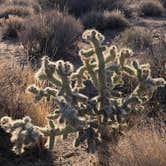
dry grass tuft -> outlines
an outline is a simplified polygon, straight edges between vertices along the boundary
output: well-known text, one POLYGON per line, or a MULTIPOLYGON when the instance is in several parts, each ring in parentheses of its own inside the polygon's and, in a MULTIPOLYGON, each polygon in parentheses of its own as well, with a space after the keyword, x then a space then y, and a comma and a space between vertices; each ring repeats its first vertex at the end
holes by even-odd
POLYGON ((0 22, 2 29, 2 39, 7 39, 12 38, 17 39, 19 35, 18 35, 20 31, 24 30, 25 26, 25 20, 23 18, 16 16, 9 16, 9 18, 7 19, 1 19, 0 22))
POLYGON ((12 0, 11 2, 10 0, 10 5, 19 6, 24 7, 28 7, 33 9, 35 13, 39 13, 41 9, 41 8, 38 2, 33 0, 12 0))
POLYGON ((132 15, 132 10, 130 9, 128 1, 124 0, 123 1, 121 0, 96 0, 96 5, 98 10, 106 10, 111 11, 118 10, 122 12, 126 17, 131 17, 132 15))
POLYGON ((36 104, 34 102, 33 96, 32 96, 26 92, 27 86, 34 83, 34 74, 31 68, 27 67, 26 69, 22 70, 20 66, 18 66, 16 62, 12 62, 12 60, 11 59, 7 60, 4 59, 0 60, 0 91, 4 93, 0 93, 0 110, 1 114, 0 117, 4 115, 8 115, 14 118, 20 118, 26 115, 28 115, 32 118, 33 122, 37 125, 42 126, 47 123, 46 122, 46 116, 48 113, 50 109, 46 103, 45 101, 41 101, 40 103, 36 104))
POLYGON ((11 15, 22 17, 26 17, 29 16, 33 14, 33 9, 30 7, 25 7, 17 5, 4 5, 0 6, 0 18, 5 18, 5 19, 9 18, 10 14, 11 15))
POLYGON ((166 160, 165 156, 166 152, 166 145, 164 141, 164 136, 165 138, 166 134, 165 132, 163 137, 154 127, 146 127, 148 128, 138 129, 132 130, 128 136, 125 139, 121 140, 121 141, 116 149, 117 153, 113 158, 114 161, 118 162, 120 166, 126 166, 124 165, 133 166, 131 165, 140 166, 144 165, 149 166, 154 166, 154 165, 158 166, 162 166, 166 165, 166 160))
MULTIPOLYGON (((110 145, 109 147, 110 154, 107 154, 103 155, 107 158, 108 156, 109 163, 112 166, 161 166, 165 166, 166 164, 166 160, 165 156, 166 152, 166 144, 165 140, 166 134, 166 130, 164 122, 162 122, 158 129, 157 127, 152 121, 152 123, 137 127, 134 128, 122 138, 120 140, 118 144, 116 145, 110 145)), ((102 161, 99 161, 99 163, 102 163, 102 161)), ((104 161, 105 159, 102 160, 104 161)))

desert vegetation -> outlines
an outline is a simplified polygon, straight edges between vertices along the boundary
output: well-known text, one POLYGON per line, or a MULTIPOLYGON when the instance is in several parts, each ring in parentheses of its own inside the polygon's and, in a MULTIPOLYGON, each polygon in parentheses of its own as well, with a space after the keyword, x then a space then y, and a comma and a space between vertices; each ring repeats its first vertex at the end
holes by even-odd
POLYGON ((83 0, 0 0, 0 92, 0 166, 33 166, 37 165, 46 166, 76 166, 80 165, 105 166, 166 166, 166 161, 165 157, 166 141, 166 53, 166 0, 160 0, 83 0))

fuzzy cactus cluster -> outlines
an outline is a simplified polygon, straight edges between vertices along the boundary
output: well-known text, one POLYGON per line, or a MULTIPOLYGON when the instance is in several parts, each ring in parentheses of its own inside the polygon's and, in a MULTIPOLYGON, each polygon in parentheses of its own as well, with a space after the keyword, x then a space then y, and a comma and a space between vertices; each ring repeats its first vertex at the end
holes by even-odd
MULTIPOLYGON (((111 132, 118 134, 123 133, 123 130, 128 127, 130 117, 134 114, 142 113, 144 109, 144 104, 150 100, 155 90, 166 83, 163 78, 153 78, 151 74, 150 65, 148 64, 140 64, 139 61, 134 58, 132 50, 125 48, 119 49, 115 46, 105 42, 105 36, 93 29, 91 30, 87 30, 83 33, 82 38, 88 45, 86 49, 81 49, 79 53, 82 63, 82 65, 77 69, 75 69, 72 63, 61 60, 54 62, 50 61, 46 56, 42 58, 42 64, 35 76, 37 81, 46 82, 46 86, 42 88, 35 85, 31 85, 28 87, 28 91, 34 94, 36 103, 45 97, 49 101, 54 101, 55 105, 54 111, 51 112, 48 116, 48 125, 44 128, 39 128, 33 127, 27 118, 19 121, 23 123, 24 128, 31 126, 26 132, 31 132, 36 136, 34 141, 38 141, 38 137, 44 136, 49 138, 49 149, 53 149, 55 141, 57 136, 62 136, 63 139, 67 138, 68 134, 75 132, 77 133, 77 137, 74 143, 75 147, 85 142, 87 143, 87 151, 93 154, 96 150, 98 145, 103 141, 102 139, 103 132, 106 127, 109 127, 111 132), (85 94, 81 93, 81 89, 86 88, 85 83, 88 80, 92 82, 93 86, 97 91, 97 95, 95 97, 91 98, 85 94), (126 80, 133 80, 134 84, 132 88, 127 92, 123 90, 126 86, 126 80)), ((22 139, 22 134, 18 131, 16 142, 22 139)), ((12 124, 4 123, 10 126, 12 124)), ((1 119, 2 123, 5 119, 1 119)), ((28 138, 27 142, 31 140, 28 138)))
POLYGON ((44 134, 41 132, 39 127, 35 126, 31 123, 31 118, 27 116, 22 119, 14 120, 11 118, 7 116, 1 118, 0 123, 1 128, 8 133, 12 134, 11 135, 11 141, 13 144, 13 150, 16 154, 20 154, 23 153, 25 148, 27 148, 35 146, 40 146, 40 145, 44 140, 44 134))

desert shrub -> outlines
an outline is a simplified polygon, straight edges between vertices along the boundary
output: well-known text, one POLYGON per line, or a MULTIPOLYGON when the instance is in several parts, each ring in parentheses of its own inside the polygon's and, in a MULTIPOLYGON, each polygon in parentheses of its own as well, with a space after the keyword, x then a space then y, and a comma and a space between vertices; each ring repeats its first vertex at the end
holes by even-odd
POLYGON ((69 8, 69 3, 73 0, 69 1, 71 0, 38 0, 38 2, 43 10, 54 9, 60 9, 58 10, 63 11, 67 10, 68 12, 69 8))
POLYGON ((30 0, 12 0, 10 4, 22 6, 27 6, 31 5, 36 4, 34 1, 30 0))
POLYGON ((120 12, 116 11, 108 12, 110 11, 100 12, 92 11, 92 12, 85 14, 81 19, 85 28, 94 28, 98 30, 115 29, 124 29, 130 25, 128 21, 120 12))
POLYGON ((40 12, 41 8, 40 10, 40 6, 36 1, 28 0, 12 0, 10 3, 10 5, 20 6, 25 7, 31 7, 34 11, 36 13, 40 12))
POLYGON ((94 28, 98 30, 104 30, 105 28, 106 21, 104 16, 103 13, 104 12, 100 12, 92 11, 91 12, 84 14, 82 18, 81 19, 82 22, 85 28, 94 28))
POLYGON ((132 16, 132 12, 130 8, 129 9, 127 1, 115 0, 117 1, 113 0, 96 0, 97 11, 98 10, 106 10, 110 11, 117 10, 121 11, 126 17, 130 17, 132 16))
MULTIPOLYGON (((38 0, 39 5, 40 3, 41 8, 45 10, 46 8, 46 10, 51 8, 51 9, 55 8, 57 4, 56 5, 57 0, 38 0)), ((60 2, 62 2, 65 7, 65 1, 67 0, 63 0, 60 2), (63 1, 64 1, 64 2, 63 3, 63 1)))
POLYGON ((142 64, 136 59, 131 59, 133 52, 129 49, 124 48, 120 50, 115 46, 105 43, 105 37, 96 30, 92 29, 84 32, 82 37, 89 46, 84 49, 81 49, 79 53, 82 61, 82 64, 75 72, 73 64, 67 61, 59 60, 55 62, 49 60, 49 57, 45 56, 42 59, 42 63, 40 69, 36 72, 35 77, 37 82, 45 85, 41 87, 35 84, 29 86, 28 91, 34 95, 35 102, 39 102, 44 98, 49 102, 54 102, 53 111, 48 116, 48 126, 44 127, 44 128, 33 125, 29 116, 19 120, 14 120, 9 117, 1 117, 1 127, 7 132, 11 133, 12 137, 15 133, 16 139, 13 140, 14 146, 14 151, 19 154, 21 154, 27 145, 33 145, 39 142, 39 138, 48 137, 49 139, 49 149, 52 150, 57 136, 61 135, 63 139, 67 138, 68 134, 75 132, 78 133, 74 144, 76 147, 80 145, 84 142, 87 142, 87 152, 94 153, 99 145, 105 140, 109 130, 112 139, 116 143, 118 143, 119 138, 126 129, 131 129, 136 122, 132 119, 139 119, 143 113, 147 111, 143 108, 152 97, 157 88, 166 84, 166 81, 162 78, 153 78, 151 74, 150 64, 142 64), (97 91, 95 97, 91 98, 80 92, 81 88, 85 88, 84 82, 89 79, 97 91), (123 92, 119 87, 125 87, 126 85, 123 79, 124 78, 130 78, 136 82, 136 86, 129 92, 123 92), (18 127, 20 132, 16 134, 18 127))
POLYGON ((4 19, 0 21, 0 22, 2 29, 2 39, 10 39, 8 38, 18 39, 18 35, 19 37, 18 33, 25 29, 24 19, 21 18, 17 16, 9 16, 9 18, 8 19, 4 19))
POLYGON ((140 15, 147 16, 157 16, 155 17, 159 16, 162 16, 164 11, 164 9, 162 5, 159 1, 144 1, 146 2, 142 2, 139 7, 139 11, 140 15))
POLYGON ((69 56, 73 54, 70 53, 74 50, 73 47, 75 46, 82 31, 82 26, 79 21, 78 21, 74 18, 71 16, 64 14, 61 13, 57 11, 54 11, 50 12, 46 12, 41 15, 32 17, 27 23, 26 26, 26 30, 21 35, 21 40, 26 49, 28 49, 29 54, 31 60, 40 58, 43 55, 47 55, 52 58, 54 59, 61 58, 69 58, 70 60, 69 56))
POLYGON ((22 17, 30 16, 33 12, 33 10, 29 7, 14 6, 10 5, 12 6, 3 6, 3 4, 0 8, 0 18, 7 18, 5 19, 9 18, 9 15, 12 15, 22 17))
POLYGON ((124 15, 117 11, 108 12, 110 11, 105 11, 104 14, 105 21, 106 27, 106 29, 124 29, 130 26, 129 22, 128 21, 124 16, 124 15))
POLYGON ((119 38, 119 42, 120 42, 125 46, 129 47, 135 50, 147 49, 147 48, 151 46, 152 42, 153 41, 152 36, 149 31, 145 28, 139 27, 133 27, 128 29, 127 29, 123 32, 120 34, 119 38))
POLYGON ((27 115, 31 116, 32 119, 35 124, 40 126, 46 124, 45 115, 46 117, 49 111, 49 108, 45 102, 43 101, 36 105, 33 101, 33 96, 26 93, 26 89, 28 84, 30 83, 34 83, 35 81, 33 76, 34 74, 31 68, 29 67, 23 70, 22 69, 16 62, 11 59, 6 59, 2 58, 0 61, 0 71, 1 69, 0 76, 0 89, 2 93, 0 95, 0 117, 7 115, 15 119, 16 118, 20 118, 27 115))
POLYGON ((91 11, 91 9, 95 6, 96 2, 96 0, 90 0, 92 1, 87 0, 81 1, 83 0, 39 0, 39 3, 43 9, 54 8, 54 9, 57 8, 61 10, 61 11, 66 10, 71 14, 76 16, 80 16, 89 11, 91 11))
POLYGON ((76 16, 80 16, 84 14, 89 11, 91 11, 93 7, 95 4, 95 0, 90 0, 92 1, 87 0, 83 1, 79 0, 80 1, 76 0, 71 0, 70 2, 69 0, 69 5, 68 9, 69 7, 69 13, 70 11, 72 15, 73 14, 76 16))
POLYGON ((54 9, 57 8, 61 10, 62 11, 66 10, 71 14, 77 17, 83 16, 84 14, 89 13, 95 11, 102 11, 107 10, 111 11, 113 10, 117 10, 117 9, 123 12, 125 16, 131 17, 132 13, 126 2, 122 2, 121 0, 115 0, 117 1, 111 0, 83 0, 85 1, 79 0, 39 0, 39 2, 41 6, 43 9, 54 8, 54 9))

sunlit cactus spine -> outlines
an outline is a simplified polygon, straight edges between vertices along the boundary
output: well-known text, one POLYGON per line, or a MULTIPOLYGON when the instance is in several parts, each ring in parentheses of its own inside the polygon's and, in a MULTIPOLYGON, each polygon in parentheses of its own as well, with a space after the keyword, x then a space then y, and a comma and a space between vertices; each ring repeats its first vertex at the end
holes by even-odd
MULTIPOLYGON (((31 127, 33 132, 37 130, 39 135, 44 136, 49 138, 49 148, 50 150, 54 149, 55 140, 57 136, 61 136, 64 140, 68 135, 73 132, 77 133, 77 137, 74 144, 77 146, 86 141, 87 145, 87 151, 90 153, 95 153, 97 147, 102 141, 105 129, 107 128, 112 129, 109 131, 115 135, 120 135, 124 133, 124 129, 128 128, 131 115, 138 115, 142 113, 144 109, 144 104, 149 101, 157 87, 164 85, 166 83, 163 78, 153 78, 151 74, 150 64, 140 64, 133 56, 133 51, 125 47, 119 50, 116 46, 105 43, 105 37, 96 30, 92 29, 84 32, 82 37, 84 41, 90 45, 87 48, 80 50, 79 54, 82 61, 82 64, 76 71, 72 63, 61 60, 54 62, 50 61, 48 57, 43 57, 41 67, 36 74, 35 77, 38 81, 45 81, 48 83, 43 87, 38 87, 35 85, 31 85, 28 87, 28 91, 34 94, 36 103, 37 102, 45 97, 48 101, 53 100, 56 104, 55 110, 48 115, 48 125, 43 128, 31 127), (86 87, 84 83, 89 79, 97 91, 97 95, 95 97, 91 98, 81 93, 81 89, 86 87), (131 89, 127 92, 123 90, 126 86, 126 80, 134 80, 135 83, 131 89)), ((11 124, 7 122, 3 123, 5 119, 1 119, 3 127, 10 126, 6 131, 10 131, 11 126, 13 126, 13 120, 11 124)), ((25 127, 25 119, 19 121, 21 122, 25 127)), ((17 135, 18 140, 22 138, 21 135, 17 135)), ((31 124, 28 120, 26 123, 31 124)))

